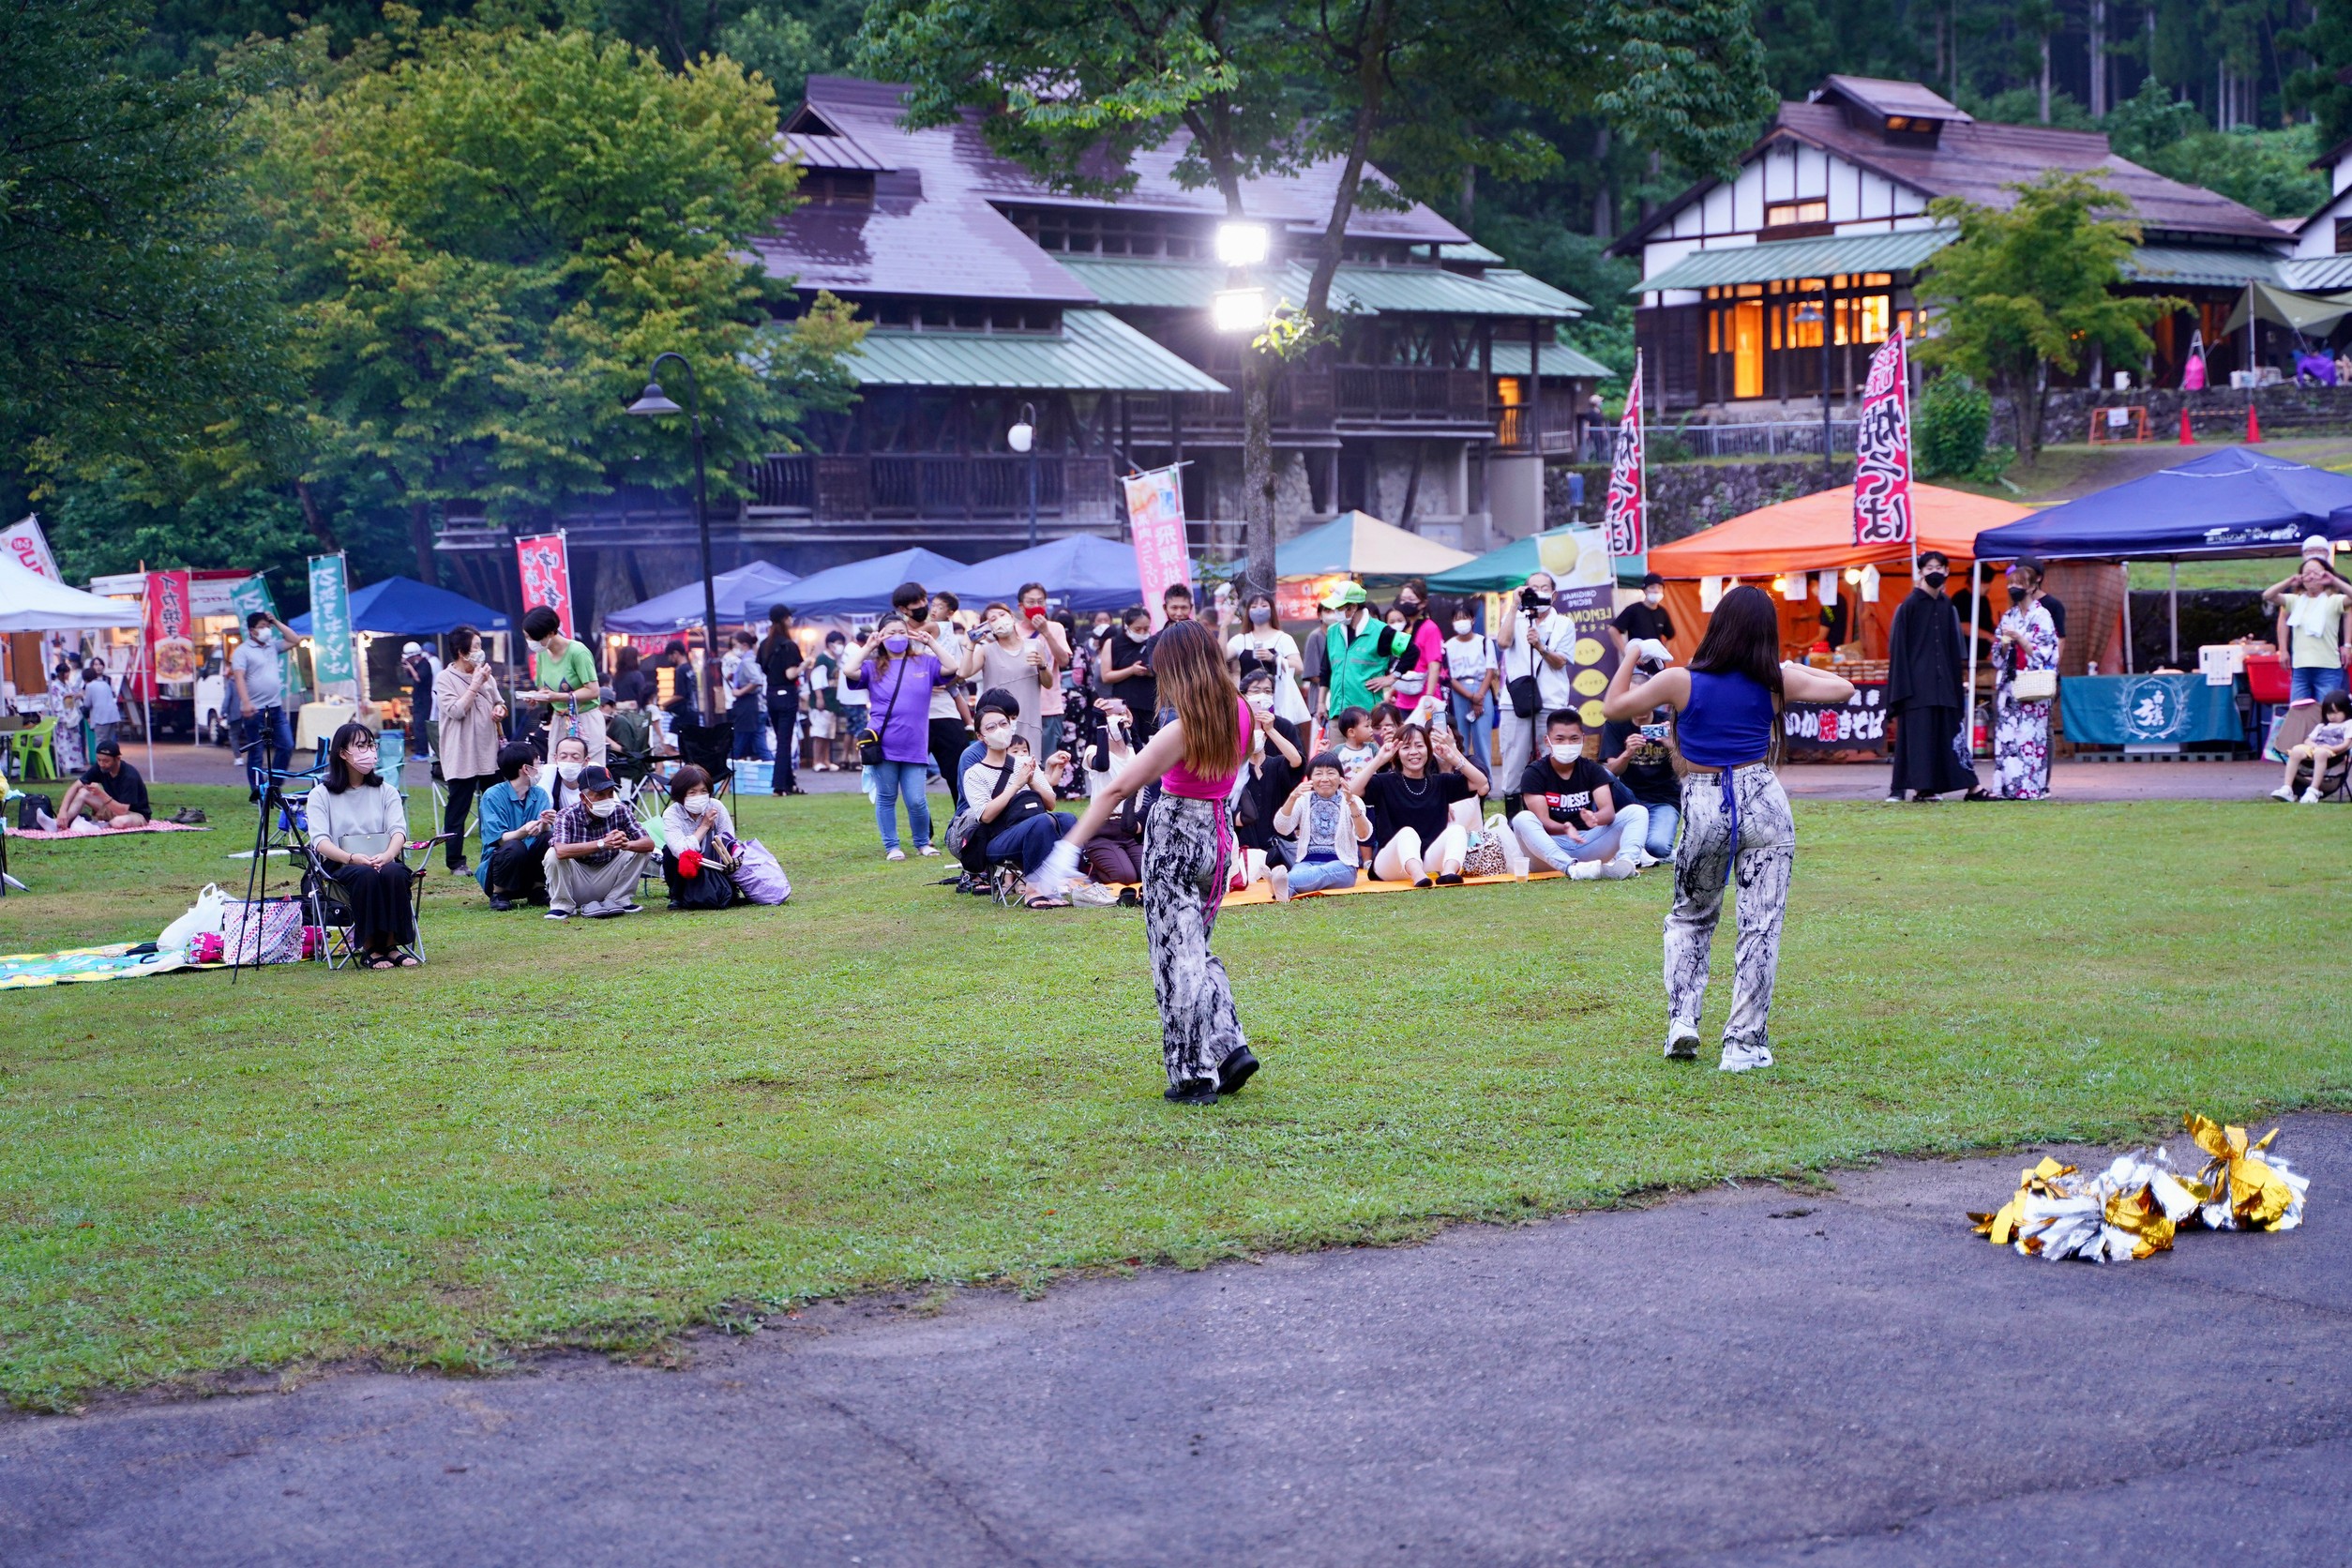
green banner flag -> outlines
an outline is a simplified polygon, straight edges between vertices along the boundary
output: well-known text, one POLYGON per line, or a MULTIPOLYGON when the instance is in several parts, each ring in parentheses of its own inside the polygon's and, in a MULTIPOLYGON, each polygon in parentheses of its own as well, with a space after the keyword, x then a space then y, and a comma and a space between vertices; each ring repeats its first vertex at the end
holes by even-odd
POLYGON ((343 554, 339 553, 309 558, 313 679, 322 686, 330 682, 355 682, 357 678, 343 554))
POLYGON ((265 580, 261 574, 257 573, 232 586, 228 596, 234 608, 241 627, 250 614, 258 611, 277 619, 278 611, 265 580))

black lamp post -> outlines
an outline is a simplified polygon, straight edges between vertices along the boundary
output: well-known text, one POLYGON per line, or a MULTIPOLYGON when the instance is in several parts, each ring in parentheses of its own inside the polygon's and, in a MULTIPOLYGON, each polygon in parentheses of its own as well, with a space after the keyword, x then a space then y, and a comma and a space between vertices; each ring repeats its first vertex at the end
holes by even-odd
POLYGON ((1024 401, 1018 420, 1007 433, 1008 445, 1014 452, 1027 455, 1028 545, 1033 550, 1038 544, 1038 484, 1037 455, 1035 449, 1036 416, 1033 404, 1024 401))
POLYGON ((701 569, 705 605, 705 654, 701 665, 701 710, 708 723, 718 711, 712 671, 718 656, 717 627, 706 494, 703 429, 700 412, 699 385, 688 361, 680 354, 666 351, 656 357, 649 369, 649 380, 641 395, 626 411, 632 415, 656 416, 689 412, 695 475, 695 497, 701 569), (690 405, 686 410, 666 396, 656 378, 659 367, 664 360, 676 360, 687 377, 690 405))

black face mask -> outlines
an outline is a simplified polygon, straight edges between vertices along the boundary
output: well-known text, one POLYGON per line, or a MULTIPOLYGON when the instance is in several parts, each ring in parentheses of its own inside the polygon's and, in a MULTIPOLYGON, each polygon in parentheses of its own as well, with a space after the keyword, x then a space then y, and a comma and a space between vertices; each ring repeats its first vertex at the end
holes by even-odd
POLYGON ((1947 580, 1947 574, 1937 571, 1929 571, 1922 575, 1921 580, 1931 592, 1940 592, 1947 580))
POLYGON ((2032 590, 2013 585, 2007 588, 2007 596, 2012 604, 2021 604, 2030 597, 2032 590))
POLYGON ((927 605, 917 605, 910 608, 903 612, 911 625, 920 625, 927 620, 929 612, 927 605))

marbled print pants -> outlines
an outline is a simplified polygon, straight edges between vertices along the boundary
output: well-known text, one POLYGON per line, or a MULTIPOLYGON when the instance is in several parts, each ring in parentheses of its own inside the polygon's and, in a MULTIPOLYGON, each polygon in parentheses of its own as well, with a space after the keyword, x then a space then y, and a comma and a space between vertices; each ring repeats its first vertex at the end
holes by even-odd
POLYGON ((1728 880, 1736 883, 1738 926, 1731 1009, 1724 1031, 1724 1042, 1769 1046, 1768 1023, 1795 848, 1793 822, 1788 801, 1771 767, 1760 762, 1730 771, 1736 795, 1737 837, 1718 776, 1695 774, 1682 781, 1682 836, 1674 854, 1675 898, 1665 924, 1664 971, 1673 1033, 1698 1029, 1709 974, 1710 954, 1728 880))
POLYGON ((1208 945, 1234 848, 1220 804, 1162 794, 1151 809, 1145 832, 1141 890, 1155 995, 1163 1024, 1166 1068, 1170 1084, 1214 1076, 1225 1058, 1246 1043, 1226 973, 1208 945))

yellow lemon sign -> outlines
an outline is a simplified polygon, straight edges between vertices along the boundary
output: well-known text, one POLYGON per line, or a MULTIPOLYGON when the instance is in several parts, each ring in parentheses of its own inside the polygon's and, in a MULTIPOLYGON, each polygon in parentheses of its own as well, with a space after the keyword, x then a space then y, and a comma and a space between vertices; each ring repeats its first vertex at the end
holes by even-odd
POLYGON ((1573 646, 1572 656, 1576 663, 1588 666, 1599 664, 1604 656, 1605 651, 1599 640, 1589 637, 1579 637, 1573 646))
POLYGON ((1602 703, 1597 701, 1588 701, 1580 705, 1579 711, 1583 726, 1590 730, 1597 731, 1606 723, 1606 716, 1602 703))
POLYGON ((1576 692, 1587 698, 1598 697, 1606 689, 1607 680, 1598 669, 1587 669, 1579 671, 1573 679, 1573 687, 1576 692))

